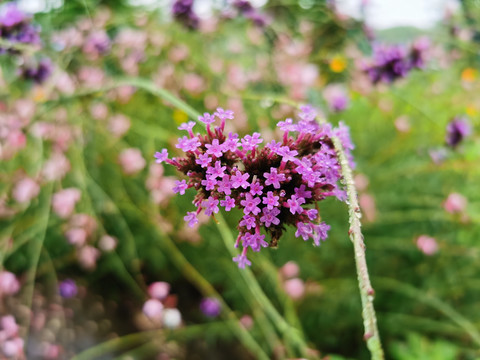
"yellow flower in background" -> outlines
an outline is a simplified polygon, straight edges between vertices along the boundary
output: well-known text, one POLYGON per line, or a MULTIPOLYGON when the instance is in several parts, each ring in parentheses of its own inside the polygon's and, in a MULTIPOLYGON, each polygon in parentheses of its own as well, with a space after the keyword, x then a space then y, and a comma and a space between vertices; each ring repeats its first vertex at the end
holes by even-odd
POLYGON ((468 106, 467 106, 465 111, 468 116, 473 117, 477 115, 478 113, 478 111, 474 105, 470 105, 468 106))
POLYGON ((329 64, 330 70, 336 73, 340 73, 344 71, 346 69, 347 65, 347 61, 343 56, 339 55, 337 55, 330 60, 329 64))
POLYGON ((476 69, 468 67, 463 70, 461 74, 461 80, 467 82, 471 82, 475 81, 478 75, 478 71, 476 69))
POLYGON ((179 125, 187 121, 188 119, 188 115, 184 112, 178 109, 175 109, 173 113, 173 118, 175 122, 179 125))
POLYGON ((33 91, 33 98, 34 102, 39 103, 45 102, 47 99, 47 97, 45 91, 42 87, 35 87, 33 91))

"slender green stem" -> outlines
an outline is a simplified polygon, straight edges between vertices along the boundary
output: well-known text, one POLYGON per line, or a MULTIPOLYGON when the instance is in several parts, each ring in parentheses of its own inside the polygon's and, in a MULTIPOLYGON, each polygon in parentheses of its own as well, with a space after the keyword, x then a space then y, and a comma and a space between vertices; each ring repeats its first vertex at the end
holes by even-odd
POLYGON ((374 293, 369 277, 365 254, 365 247, 363 235, 361 231, 361 224, 360 220, 361 216, 360 208, 358 203, 357 194, 353 178, 352 172, 341 142, 339 138, 335 136, 332 140, 340 162, 343 178, 345 182, 347 193, 349 218, 350 226, 349 235, 354 247, 354 255, 362 304, 362 313, 365 331, 364 338, 374 360, 379 360, 384 359, 384 355, 377 326, 376 314, 373 303, 374 293))
POLYGON ((240 324, 239 320, 220 295, 210 283, 192 266, 177 247, 173 241, 163 230, 156 226, 157 230, 161 236, 163 241, 161 243, 170 254, 171 255, 171 259, 185 277, 188 280, 197 287, 204 297, 215 297, 221 303, 222 309, 222 315, 228 323, 233 333, 255 354, 258 359, 263 359, 268 360, 269 356, 264 351, 261 347, 244 327, 240 324))

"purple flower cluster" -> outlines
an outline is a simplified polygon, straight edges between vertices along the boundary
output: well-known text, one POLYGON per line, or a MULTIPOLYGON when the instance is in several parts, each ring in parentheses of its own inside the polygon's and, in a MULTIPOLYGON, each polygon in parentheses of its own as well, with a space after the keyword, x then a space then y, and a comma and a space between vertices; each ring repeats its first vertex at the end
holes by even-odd
POLYGON ((245 0, 235 0, 233 4, 233 5, 245 18, 249 19, 256 25, 260 27, 264 27, 267 23, 267 19, 264 15, 260 13, 253 7, 249 1, 245 0))
POLYGON ((462 141, 466 137, 470 135, 472 131, 471 126, 467 118, 459 117, 455 117, 447 126, 447 131, 445 139, 447 145, 453 148, 457 147, 462 141))
MULTIPOLYGON (((3 5, 0 9, 0 37, 12 43, 16 43, 37 45, 40 44, 40 39, 38 30, 31 24, 31 18, 19 9, 15 3, 10 2, 3 5)), ((0 48, 0 52, 4 52, 10 49, 0 48)))
POLYGON ((176 0, 173 5, 172 10, 173 15, 176 20, 180 22, 188 28, 191 29, 197 29, 199 25, 199 18, 193 10, 193 0, 176 0))
POLYGON ((187 131, 188 135, 179 139, 176 147, 186 152, 184 157, 169 159, 166 148, 154 155, 158 163, 165 162, 174 166, 188 177, 188 180, 177 180, 173 191, 182 194, 189 188, 193 188, 198 192, 193 202, 196 207, 195 211, 188 212, 184 219, 192 227, 198 223, 198 214, 203 210, 206 215, 213 216, 223 207, 226 212, 238 207, 243 213, 238 227, 239 233, 235 246, 241 245, 243 249, 242 253, 233 259, 242 268, 251 264, 247 257, 248 248, 258 253, 262 247, 275 246, 288 225, 296 227, 295 236, 307 241, 310 237, 317 247, 321 240, 325 240, 330 226, 321 221, 316 203, 329 196, 335 196, 341 200, 345 200, 345 192, 339 188, 340 166, 331 140, 331 136, 338 136, 343 143, 347 153, 351 158, 350 151, 353 147, 348 136, 347 127, 343 125, 337 129, 333 129, 330 124, 319 125, 315 120, 316 113, 310 106, 304 106, 299 115, 300 120, 295 124, 291 118, 276 124, 283 132, 282 142, 271 141, 262 148, 258 146, 264 142, 258 132, 241 138, 237 133, 224 134, 225 121, 234 117, 233 112, 219 108, 213 115, 206 113, 198 119, 206 125, 206 136, 193 132, 194 122, 183 124, 178 128, 187 131), (219 119, 220 125, 212 128, 212 124, 219 119), (270 241, 266 242, 268 233, 270 241))
POLYGON ((376 84, 380 82, 391 83, 398 79, 406 76, 414 68, 423 69, 425 62, 425 53, 429 46, 428 39, 420 39, 414 43, 409 51, 404 47, 399 45, 378 45, 374 47, 374 56, 370 64, 365 67, 364 70, 368 75, 372 83, 376 84))
POLYGON ((42 84, 51 74, 53 69, 53 64, 49 58, 42 58, 36 66, 26 66, 21 70, 23 78, 31 80, 38 84, 42 84))

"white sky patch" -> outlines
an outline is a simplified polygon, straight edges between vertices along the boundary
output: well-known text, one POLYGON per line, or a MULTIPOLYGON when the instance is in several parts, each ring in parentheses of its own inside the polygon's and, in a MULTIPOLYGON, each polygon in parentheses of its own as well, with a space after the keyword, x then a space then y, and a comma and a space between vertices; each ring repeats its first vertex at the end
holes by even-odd
POLYGON ((433 26, 444 17, 446 7, 451 6, 452 0, 337 0, 337 6, 340 12, 358 18, 360 17, 360 13, 361 3, 367 3, 366 20, 367 24, 376 29, 384 29, 399 26, 413 26, 424 29, 429 28, 433 26))

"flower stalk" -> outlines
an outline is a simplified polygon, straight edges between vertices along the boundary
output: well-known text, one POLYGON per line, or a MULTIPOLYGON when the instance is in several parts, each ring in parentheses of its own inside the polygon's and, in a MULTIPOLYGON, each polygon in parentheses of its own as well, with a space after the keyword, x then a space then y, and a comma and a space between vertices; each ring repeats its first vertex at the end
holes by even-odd
POLYGON ((334 147, 337 153, 346 189, 350 228, 349 235, 354 247, 354 256, 355 260, 362 305, 362 315, 364 322, 365 333, 364 338, 370 351, 372 360, 384 360, 384 355, 377 326, 377 322, 376 315, 373 303, 374 297, 374 290, 370 281, 366 260, 364 239, 361 230, 361 214, 351 168, 340 139, 336 135, 332 139, 334 147))

